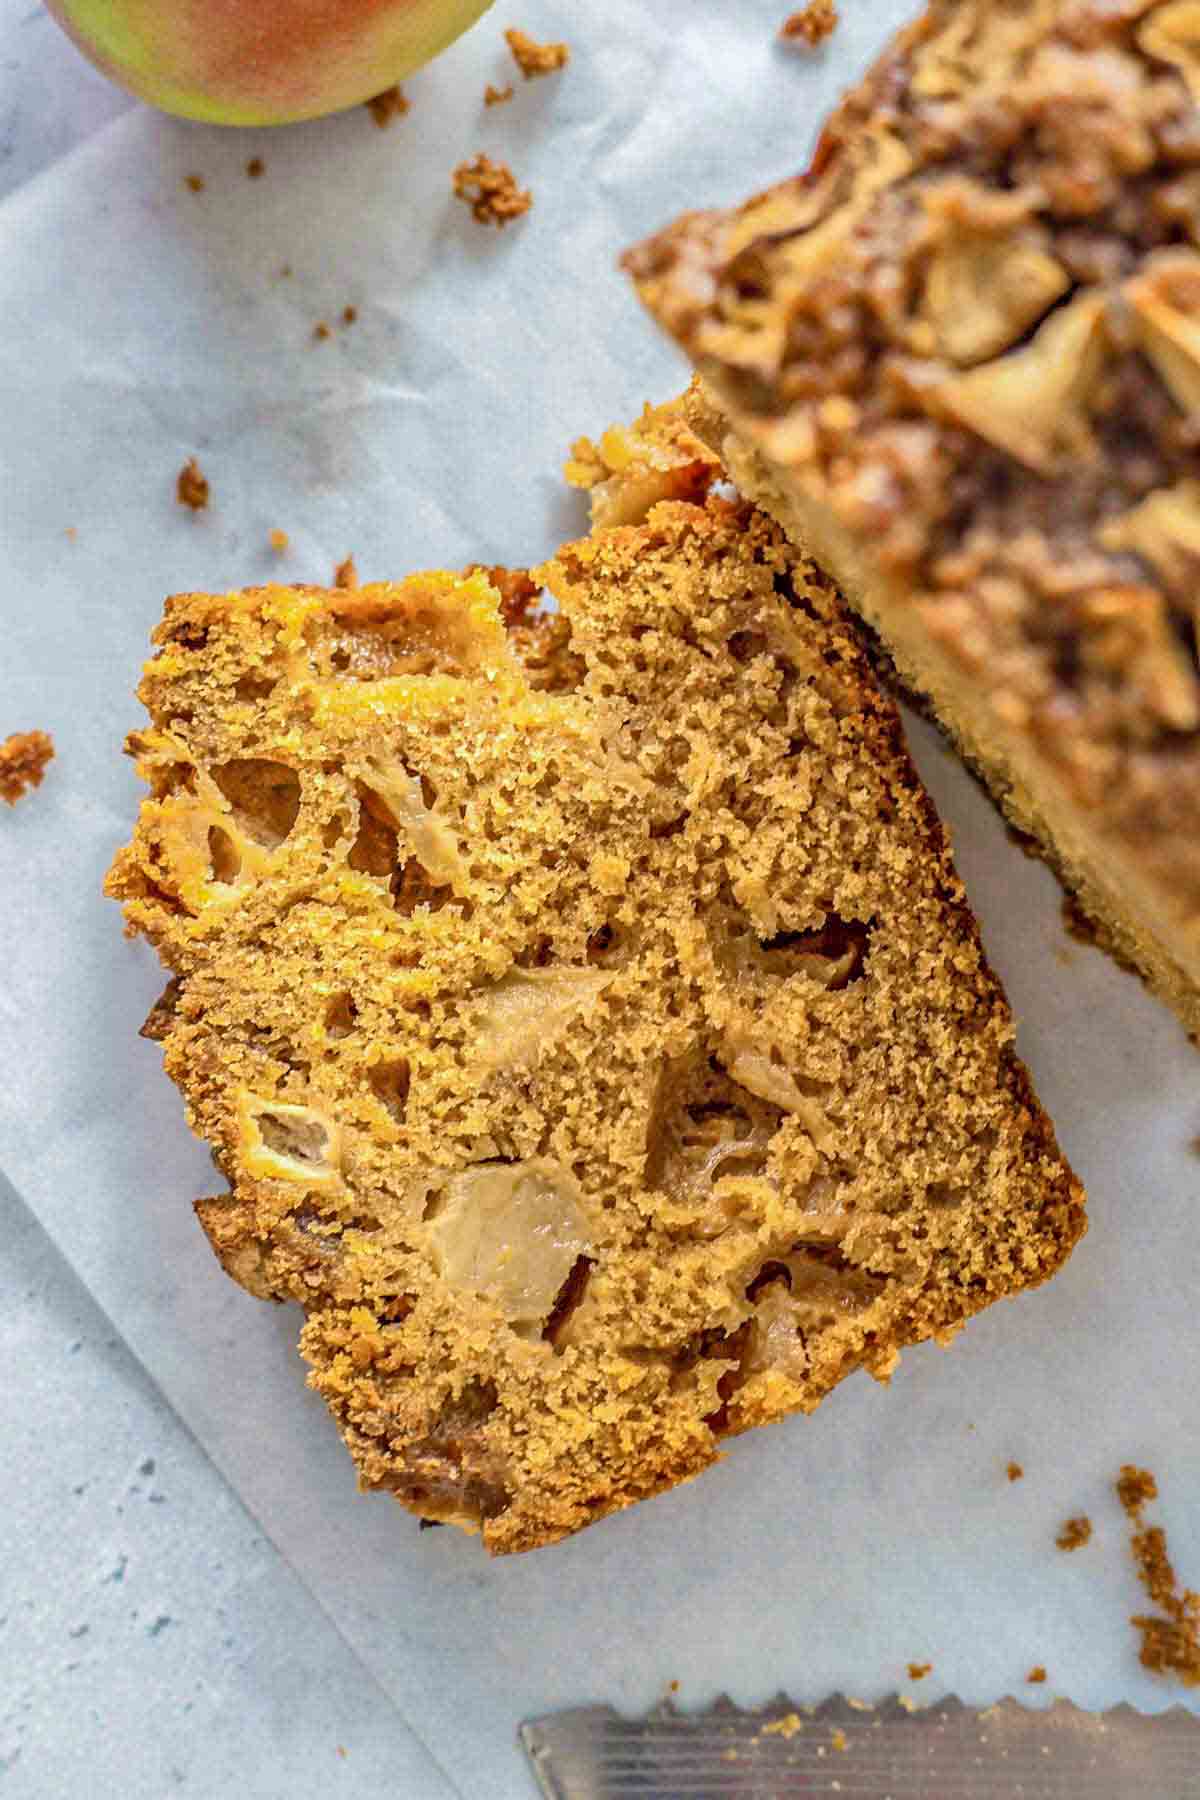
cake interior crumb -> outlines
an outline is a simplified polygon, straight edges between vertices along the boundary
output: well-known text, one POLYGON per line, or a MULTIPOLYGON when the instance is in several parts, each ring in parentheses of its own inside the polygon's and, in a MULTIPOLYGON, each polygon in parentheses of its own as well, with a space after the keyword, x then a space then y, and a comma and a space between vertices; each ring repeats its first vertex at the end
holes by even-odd
POLYGON ((1025 1678, 1027 1684, 1043 1684, 1047 1679, 1047 1671, 1043 1665, 1037 1664, 1030 1669, 1025 1678))
POLYGON ((178 503, 196 512, 208 507, 210 499, 210 485, 193 455, 178 473, 176 484, 176 495, 178 503))
POLYGON ((910 1661, 907 1665, 907 1672, 910 1680, 915 1682, 923 1679, 931 1673, 933 1668, 933 1663, 928 1661, 922 1662, 910 1661))
POLYGON ((278 554, 283 554, 289 547, 289 537, 287 532, 279 528, 272 528, 269 534, 269 541, 272 551, 278 554))
POLYGON ((500 228, 529 210, 532 204, 532 192, 520 189, 510 167, 481 153, 457 166, 452 177, 454 194, 469 205, 476 221, 482 224, 493 224, 500 228))
POLYGON ((265 173, 265 161, 259 156, 254 156, 247 162, 245 171, 248 178, 257 180, 265 173))
POLYGON ((526 80, 550 74, 565 67, 569 60, 569 46, 564 42, 552 42, 540 43, 520 29, 514 28, 505 31, 505 38, 514 59, 526 80))
POLYGON ((1145 1505, 1158 1497, 1158 1484, 1152 1472, 1130 1464, 1122 1465, 1115 1489, 1126 1516, 1139 1528, 1131 1535, 1131 1549, 1140 1582, 1151 1602, 1160 1609, 1158 1613, 1135 1615, 1130 1620, 1142 1638, 1138 1657, 1142 1666, 1153 1673, 1173 1677, 1189 1688, 1200 1686, 1200 1593, 1181 1587, 1168 1553, 1165 1532, 1160 1526, 1145 1526, 1143 1515, 1145 1505))
POLYGON ((780 38, 789 43, 799 43, 811 48, 819 46, 832 34, 838 22, 838 14, 833 0, 809 0, 806 5, 788 16, 780 29, 780 38))
POLYGON ((326 341, 332 336, 331 329, 326 321, 320 320, 314 327, 312 336, 315 341, 326 341))
POLYGON ((41 785, 46 766, 55 754, 52 737, 44 731, 34 730, 11 734, 0 746, 0 797, 12 806, 29 788, 41 785))
POLYGON ((1024 1475, 1024 1470, 1022 1465, 1014 1460, 1010 1460, 1007 1465, 1006 1472, 1007 1478, 1010 1483, 1023 1479, 1024 1475))
POLYGON ((191 192, 195 194, 203 192, 206 185, 204 177, 197 173, 190 173, 184 177, 184 185, 191 192))
POLYGON ((513 99, 515 89, 511 83, 499 88, 490 82, 485 86, 484 97, 484 105, 490 107, 505 104, 513 99))
POLYGON ((1091 1539, 1093 1532, 1092 1522, 1086 1515, 1079 1515, 1066 1520, 1056 1538, 1056 1546, 1063 1551, 1070 1552, 1085 1546, 1091 1539))

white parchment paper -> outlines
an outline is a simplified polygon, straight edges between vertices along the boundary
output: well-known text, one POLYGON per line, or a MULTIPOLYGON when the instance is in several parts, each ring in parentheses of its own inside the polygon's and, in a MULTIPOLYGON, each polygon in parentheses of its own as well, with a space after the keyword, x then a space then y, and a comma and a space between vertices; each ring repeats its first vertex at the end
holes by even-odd
POLYGON ((126 942, 99 883, 139 799, 118 747, 139 716, 131 691, 165 592, 269 579, 325 579, 351 549, 366 579, 470 560, 531 561, 584 523, 557 475, 565 443, 676 389, 684 373, 614 268, 619 250, 687 205, 734 199, 798 166, 827 107, 909 9, 893 0, 844 0, 837 35, 816 57, 777 48, 778 0, 607 0, 606 5, 528 0, 520 24, 572 42, 572 66, 485 113, 482 88, 510 74, 497 14, 409 86, 412 113, 380 132, 365 112, 276 133, 223 134, 134 111, 0 206, 0 730, 50 728, 60 751, 42 789, 0 820, 0 1165, 460 1792, 474 1800, 530 1791, 512 1737, 522 1714, 595 1698, 641 1709, 678 1680, 681 1703, 846 1689, 867 1699, 901 1685, 909 1659, 935 1662, 922 1697, 948 1689, 985 1704, 1044 1662, 1052 1691, 1096 1708, 1126 1698, 1154 1710, 1178 1696, 1141 1673, 1126 1616, 1140 1604, 1109 1482, 1126 1458, 1156 1467, 1180 1573, 1200 1584, 1197 1346, 1200 1065, 1171 1018, 1108 962, 1063 937, 1054 882, 1013 848, 985 802, 921 727, 913 739, 1021 1022, 1021 1048, 1091 1195, 1092 1233, 1053 1285, 975 1321, 951 1352, 912 1351, 887 1392, 855 1376, 814 1416, 749 1436, 705 1479, 533 1556, 494 1563, 457 1532, 425 1532, 385 1498, 357 1499, 351 1468, 293 1350, 298 1317, 254 1302, 219 1274, 189 1209, 215 1176, 138 1026, 163 981, 150 950, 126 942), (534 212, 502 234, 482 231, 448 192, 451 167, 480 148, 506 158, 535 194, 534 212), (213 484, 211 510, 193 518, 173 501, 175 471, 194 452, 213 484), (1052 1547, 1061 1519, 1084 1510, 1097 1525, 1090 1547, 1067 1557, 1052 1547), (272 527, 292 539, 282 560, 267 549, 272 527))

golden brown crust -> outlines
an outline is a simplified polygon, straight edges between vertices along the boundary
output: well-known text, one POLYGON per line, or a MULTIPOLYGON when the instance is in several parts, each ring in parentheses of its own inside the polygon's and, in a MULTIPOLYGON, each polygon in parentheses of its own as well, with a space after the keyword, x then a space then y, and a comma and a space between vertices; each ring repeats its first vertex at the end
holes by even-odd
POLYGON ((53 740, 48 733, 38 730, 12 734, 0 744, 0 798, 12 806, 29 788, 40 786, 46 767, 55 754, 53 740))
POLYGON ((950 1336, 980 1307, 1050 1276, 1083 1230, 1082 1197, 1012 1051, 1012 1028, 933 814, 836 593, 761 514, 718 499, 655 504, 647 519, 572 544, 534 577, 500 571, 506 604, 483 576, 434 575, 346 592, 272 588, 170 601, 140 690, 152 723, 130 743, 152 792, 108 885, 176 977, 148 1024, 232 1190, 196 1208, 222 1265, 252 1292, 304 1305, 302 1347, 368 1487, 388 1489, 415 1511, 480 1530, 490 1551, 527 1550, 702 1471, 727 1435, 816 1403, 857 1365, 885 1379, 903 1343, 950 1336), (546 654, 533 605, 543 583, 559 598, 570 640, 546 654))
POLYGON ((1200 78, 1189 0, 936 0, 831 117, 810 171, 726 214, 690 214, 627 259, 648 306, 688 349, 740 440, 796 501, 829 566, 888 639, 890 619, 908 635, 904 674, 947 662, 972 698, 948 722, 967 748, 994 723, 1084 824, 1138 868, 1189 963, 1200 959, 1200 697, 1195 594, 1200 555, 1200 177, 1200 78))

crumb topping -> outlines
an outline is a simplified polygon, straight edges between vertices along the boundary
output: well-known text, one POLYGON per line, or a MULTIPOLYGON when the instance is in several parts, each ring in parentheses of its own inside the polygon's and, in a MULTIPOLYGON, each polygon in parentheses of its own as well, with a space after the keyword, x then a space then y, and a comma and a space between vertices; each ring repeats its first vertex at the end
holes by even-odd
POLYGON ((780 29, 780 38, 789 43, 798 43, 811 48, 819 46, 833 33, 838 21, 838 14, 834 0, 808 0, 807 4, 787 17, 780 29))
POLYGON ((569 46, 564 42, 539 43, 521 29, 513 28, 505 31, 504 35, 515 62, 526 80, 550 74, 565 67, 569 60, 569 46))
POLYGON ((469 205, 476 221, 482 224, 492 224, 500 228, 528 211, 532 205, 532 192, 520 189, 510 168, 504 163, 495 161, 483 152, 474 158, 459 165, 453 172, 453 190, 456 196, 469 205))
POLYGON ((12 734, 0 744, 0 797, 12 806, 28 789, 40 786, 46 767, 55 754, 51 735, 39 730, 12 734))
POLYGON ((176 497, 179 504, 196 511, 206 509, 210 500, 210 485, 195 457, 191 457, 178 474, 176 484, 176 497))
MULTIPOLYGON (((691 353, 752 443, 869 554, 1012 727, 1029 733, 1084 807, 1105 810, 1133 842, 1195 842, 1200 833, 1200 664, 1195 593, 1200 554, 1200 97, 1191 0, 1088 0, 1009 7, 982 0, 936 0, 831 117, 810 171, 728 214, 692 214, 626 259, 649 305, 691 353)), ((1200 904, 1200 867, 1174 871, 1190 888, 1179 904, 1200 904)))

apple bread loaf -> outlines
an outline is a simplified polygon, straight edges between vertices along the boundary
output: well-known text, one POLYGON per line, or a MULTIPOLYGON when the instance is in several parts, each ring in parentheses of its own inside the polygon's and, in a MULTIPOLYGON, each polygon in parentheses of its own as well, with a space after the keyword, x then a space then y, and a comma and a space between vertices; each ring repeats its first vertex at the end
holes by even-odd
POLYGON ((949 1338, 972 1312, 1052 1275, 1084 1228, 1082 1197, 1012 1047, 1012 1025, 933 815, 837 594, 761 511, 701 493, 567 547, 537 577, 433 574, 347 592, 275 587, 170 600, 140 691, 152 722, 129 745, 151 790, 108 886, 172 972, 147 1026, 230 1187, 196 1208, 220 1261, 250 1292, 303 1306, 302 1348, 368 1488, 389 1490, 416 1513, 479 1531, 493 1553, 540 1546, 706 1468, 727 1435, 815 1404, 858 1365, 885 1379, 904 1343, 949 1338), (539 581, 554 591, 562 613, 538 612, 539 581))
POLYGON ((827 569, 1020 828, 1038 839, 1105 941, 1200 1033, 1200 676, 1197 659, 1200 522, 1200 6, 1184 0, 937 0, 831 117, 810 170, 729 212, 689 214, 626 258, 646 303, 691 355, 705 384, 692 419, 723 455, 733 479, 827 569))

